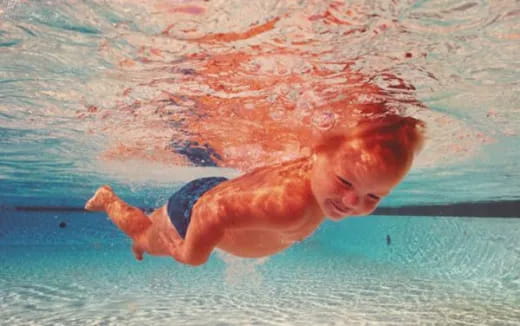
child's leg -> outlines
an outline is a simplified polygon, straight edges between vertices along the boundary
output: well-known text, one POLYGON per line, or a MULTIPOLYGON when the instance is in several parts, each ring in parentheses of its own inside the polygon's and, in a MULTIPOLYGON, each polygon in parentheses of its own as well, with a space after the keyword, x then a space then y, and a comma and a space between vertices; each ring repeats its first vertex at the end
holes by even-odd
MULTIPOLYGON (((105 185, 99 188, 91 199, 85 204, 85 209, 91 211, 105 211, 116 226, 135 241, 137 240, 138 236, 143 234, 152 224, 151 220, 144 213, 141 209, 129 205, 119 198, 110 187, 105 185)), ((138 253, 135 248, 134 251, 138 259, 138 253)))

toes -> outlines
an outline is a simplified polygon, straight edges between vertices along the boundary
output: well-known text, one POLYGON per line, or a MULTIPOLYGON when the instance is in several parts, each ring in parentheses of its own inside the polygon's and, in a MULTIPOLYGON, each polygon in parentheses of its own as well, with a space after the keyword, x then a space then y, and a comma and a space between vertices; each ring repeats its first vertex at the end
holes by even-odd
POLYGON ((100 211, 104 210, 104 207, 106 202, 110 196, 108 195, 113 193, 113 191, 111 187, 107 185, 104 185, 97 189, 97 190, 90 200, 89 199, 85 205, 85 209, 91 211, 100 211))
POLYGON ((102 186, 97 190, 99 191, 101 190, 109 192, 113 192, 112 186, 111 188, 109 185, 104 185, 102 186))
POLYGON ((96 209, 96 205, 94 203, 94 198, 89 199, 85 205, 84 209, 90 211, 95 211, 96 209))

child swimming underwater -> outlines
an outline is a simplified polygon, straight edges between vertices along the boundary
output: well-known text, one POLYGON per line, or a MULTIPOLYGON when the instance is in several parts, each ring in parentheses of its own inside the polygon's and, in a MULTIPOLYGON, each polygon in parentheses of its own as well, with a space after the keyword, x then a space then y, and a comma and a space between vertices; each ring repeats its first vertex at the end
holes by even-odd
POLYGON ((367 215, 374 211, 381 199, 389 194, 408 172, 415 156, 422 148, 424 124, 418 119, 388 115, 381 118, 362 121, 349 131, 328 133, 314 147, 311 155, 278 164, 262 167, 230 180, 214 177, 194 180, 185 185, 169 199, 167 203, 148 216, 140 209, 129 205, 119 198, 109 186, 100 187, 92 198, 86 203, 85 208, 92 211, 105 211, 113 222, 134 241, 132 248, 136 258, 141 261, 144 253, 160 256, 170 256, 182 263, 194 266, 205 264, 214 248, 218 248, 231 254, 242 257, 260 257, 273 255, 310 236, 326 218, 337 221, 349 216, 367 215))

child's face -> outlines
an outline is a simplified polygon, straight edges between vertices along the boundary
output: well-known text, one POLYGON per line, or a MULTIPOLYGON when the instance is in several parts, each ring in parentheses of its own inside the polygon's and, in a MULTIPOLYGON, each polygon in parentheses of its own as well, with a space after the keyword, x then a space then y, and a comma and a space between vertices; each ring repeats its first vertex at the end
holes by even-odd
POLYGON ((336 220, 349 216, 367 215, 374 211, 381 199, 388 194, 402 179, 408 170, 408 164, 404 163, 400 166, 391 165, 383 159, 376 157, 365 151, 359 150, 351 146, 344 147, 335 154, 316 154, 311 179, 311 185, 313 193, 323 213, 331 219, 336 220))

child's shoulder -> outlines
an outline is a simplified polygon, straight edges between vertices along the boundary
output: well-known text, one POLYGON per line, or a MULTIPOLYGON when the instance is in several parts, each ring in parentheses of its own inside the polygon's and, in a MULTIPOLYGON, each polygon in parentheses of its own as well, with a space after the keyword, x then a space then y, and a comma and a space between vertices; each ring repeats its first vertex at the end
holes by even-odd
POLYGON ((264 228, 272 228, 277 230, 293 228, 301 224, 302 220, 316 205, 310 186, 310 169, 306 168, 309 164, 306 159, 300 159, 257 169, 237 178, 223 182, 211 190, 203 196, 197 206, 200 211, 208 211, 215 215, 220 217, 225 225, 248 227, 256 226, 264 228))
POLYGON ((233 188, 240 189, 243 191, 256 191, 263 188, 266 192, 270 189, 274 191, 277 189, 282 190, 286 188, 293 188, 295 191, 304 186, 309 180, 311 165, 311 160, 307 157, 297 159, 263 167, 258 168, 234 179, 230 180, 226 183, 226 188, 233 188))
POLYGON ((221 193, 231 201, 234 201, 254 207, 260 207, 276 215, 278 214, 283 215, 289 212, 294 212, 305 209, 312 197, 312 192, 310 186, 310 160, 304 158, 295 160, 257 169, 238 178, 229 181, 222 186, 221 193))

